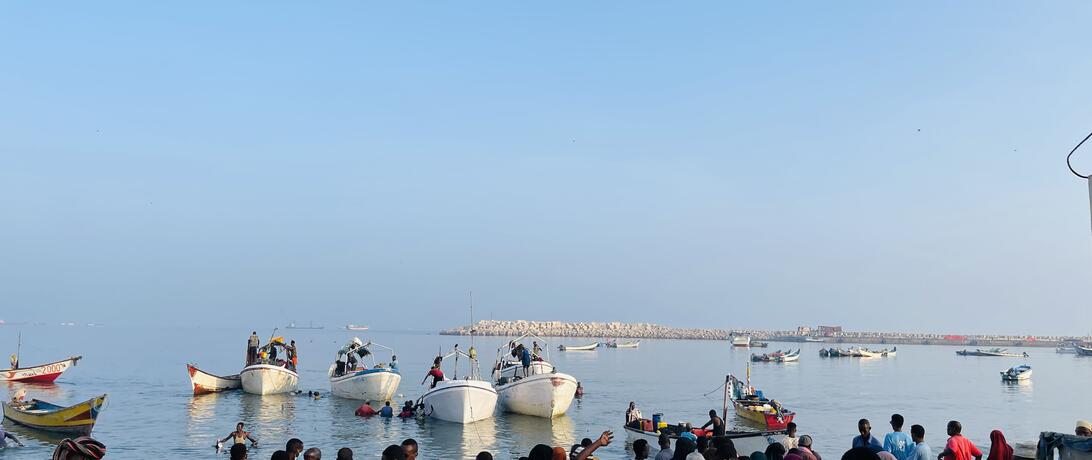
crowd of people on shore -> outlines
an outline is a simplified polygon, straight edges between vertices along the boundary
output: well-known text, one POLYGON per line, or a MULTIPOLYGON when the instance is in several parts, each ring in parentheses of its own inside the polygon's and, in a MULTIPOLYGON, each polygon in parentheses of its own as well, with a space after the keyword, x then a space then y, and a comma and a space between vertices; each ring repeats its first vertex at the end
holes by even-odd
MULTIPOLYGON (((1000 430, 990 432, 990 447, 986 454, 962 434, 962 424, 955 420, 948 422, 946 432, 948 437, 944 447, 935 457, 932 449, 925 442, 925 428, 921 425, 912 425, 908 433, 904 432, 905 418, 899 414, 893 414, 890 419, 891 431, 881 439, 872 434, 871 422, 866 419, 859 420, 857 426, 859 434, 852 439, 847 450, 839 457, 843 460, 977 460, 1014 460, 1014 451, 1000 430)), ((686 431, 673 439, 665 433, 660 435, 657 442, 659 450, 653 455, 651 443, 641 438, 632 443, 631 455, 634 460, 822 460, 823 456, 813 447, 813 438, 809 435, 797 436, 797 425, 789 422, 784 439, 777 441, 772 440, 765 450, 748 453, 738 452, 731 438, 724 436, 697 436, 686 431)), ((607 430, 594 440, 585 438, 580 444, 574 444, 570 449, 542 444, 534 446, 526 456, 520 456, 519 460, 595 460, 594 452, 613 443, 613 432, 607 430)), ((322 451, 315 447, 306 449, 302 440, 294 438, 286 442, 284 450, 276 450, 269 460, 321 460, 322 451)), ((248 460, 247 442, 254 446, 257 442, 240 422, 235 430, 220 441, 235 440, 230 450, 230 460, 248 460)), ((381 460, 417 460, 421 447, 411 438, 385 448, 380 455, 381 460)), ((1078 421, 1074 432, 1075 436, 1092 438, 1092 422, 1078 421)), ((354 452, 348 447, 337 450, 335 460, 352 460, 354 452)), ((715 428, 725 423, 714 412, 709 424, 715 428)), ((476 460, 493 460, 493 453, 484 451, 477 454, 476 460)))

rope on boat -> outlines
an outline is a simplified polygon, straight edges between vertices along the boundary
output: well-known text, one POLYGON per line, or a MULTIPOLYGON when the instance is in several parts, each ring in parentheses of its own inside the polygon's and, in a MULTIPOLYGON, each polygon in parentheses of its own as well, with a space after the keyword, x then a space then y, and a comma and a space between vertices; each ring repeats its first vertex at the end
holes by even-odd
POLYGON ((1081 145, 1090 138, 1092 138, 1092 132, 1090 132, 1085 138, 1076 145, 1066 157, 1066 161, 1067 165, 1072 173, 1078 177, 1085 179, 1089 179, 1090 175, 1083 175, 1077 172, 1073 167, 1071 163, 1071 157, 1081 145))
POLYGON ((711 394, 725 387, 726 383, 723 383, 716 388, 708 392, 703 394, 703 397, 706 397, 711 394))

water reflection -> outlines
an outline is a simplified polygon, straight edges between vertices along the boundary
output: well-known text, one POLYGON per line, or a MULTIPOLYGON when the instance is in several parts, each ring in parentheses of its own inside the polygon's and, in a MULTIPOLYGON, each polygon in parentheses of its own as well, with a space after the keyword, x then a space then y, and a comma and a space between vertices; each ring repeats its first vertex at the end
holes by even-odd
POLYGON ((3 424, 4 430, 13 433, 20 441, 29 446, 35 445, 48 447, 52 448, 70 435, 48 432, 27 428, 4 419, 3 424))
POLYGON ((497 452, 498 448, 497 437, 497 427, 498 421, 496 417, 463 425, 429 418, 423 422, 422 431, 422 437, 428 439, 435 452, 437 458, 472 458, 479 452, 484 451, 497 452))
POLYGON ((1031 380, 1020 380, 1015 382, 1009 381, 1002 381, 1001 385, 1004 393, 1011 396, 1018 396, 1022 399, 1031 397, 1033 393, 1033 384, 1031 380))
POLYGON ((241 394, 241 420, 249 420, 253 423, 281 423, 293 420, 298 397, 286 394, 261 396, 248 394, 241 394))
POLYGON ((564 415, 550 419, 518 414, 506 413, 498 416, 498 422, 506 433, 519 433, 512 440, 513 448, 522 455, 526 455, 535 444, 547 444, 553 446, 559 446, 567 448, 573 444, 577 443, 573 421, 570 417, 564 415))
POLYGON ((52 383, 32 383, 8 382, 9 400, 18 390, 22 389, 26 391, 26 399, 38 399, 50 402, 64 401, 68 395, 68 391, 60 385, 52 383))

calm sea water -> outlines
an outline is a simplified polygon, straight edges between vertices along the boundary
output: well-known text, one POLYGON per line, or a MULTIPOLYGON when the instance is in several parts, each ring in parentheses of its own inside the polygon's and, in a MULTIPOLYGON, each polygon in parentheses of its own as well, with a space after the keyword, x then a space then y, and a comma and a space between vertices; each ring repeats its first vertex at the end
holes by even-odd
MULTIPOLYGON (((244 421, 262 443, 250 458, 266 459, 290 437, 298 437, 331 458, 339 447, 351 447, 359 458, 377 458, 384 447, 411 436, 421 442, 423 459, 472 458, 479 450, 490 450, 498 458, 517 458, 538 443, 567 446, 608 429, 616 430, 616 443, 596 453, 603 459, 628 458, 621 426, 626 403, 634 399, 646 416, 662 411, 668 421, 704 422, 707 410, 721 407, 724 374, 744 375, 750 351, 731 349, 726 342, 644 340, 639 349, 601 349, 595 352, 550 352, 559 370, 576 376, 586 387, 586 397, 574 403, 567 416, 552 420, 506 414, 466 426, 435 421, 364 419, 352 416, 358 402, 327 396, 319 400, 289 396, 256 396, 237 393, 191 397, 185 365, 189 360, 214 373, 236 373, 241 366, 250 329, 149 329, 9 326, 0 329, 0 352, 15 348, 17 331, 23 331, 23 363, 39 363, 81 353, 86 358, 51 387, 29 386, 30 396, 61 403, 81 401, 105 392, 111 397, 93 435, 108 445, 108 458, 228 458, 212 448, 216 438, 225 436, 237 421, 244 421)), ((1075 420, 1092 418, 1092 399, 1085 396, 1092 374, 1092 359, 1057 354, 1051 349, 1029 349, 1034 381, 1024 384, 1001 384, 998 372, 1024 359, 957 357, 952 346, 902 346, 896 358, 867 360, 819 358, 820 344, 791 344, 804 348, 800 363, 753 365, 752 382, 796 412, 801 434, 813 434, 819 452, 835 459, 847 448, 860 417, 871 419, 878 435, 886 432, 886 420, 894 411, 927 428, 927 441, 936 451, 943 443, 945 422, 958 418, 970 439, 988 446, 988 431, 1000 428, 1012 442, 1036 439, 1040 430, 1071 431, 1075 420)), ((426 389, 420 383, 435 353, 458 343, 469 347, 469 338, 416 333, 378 331, 361 334, 362 338, 396 348, 403 376, 399 399, 416 399, 426 389)), ((329 391, 325 375, 338 347, 354 335, 345 330, 280 331, 300 345, 301 390, 329 391)), ((2 459, 47 459, 57 439, 4 422, 4 427, 24 440, 28 447, 0 451, 2 459)), ((485 373, 504 338, 476 338, 485 373)), ((553 339, 550 345, 584 343, 583 339, 553 339)), ((730 416, 729 424, 742 427, 743 422, 730 416)), ((790 344, 772 343, 770 349, 787 348, 790 344)))

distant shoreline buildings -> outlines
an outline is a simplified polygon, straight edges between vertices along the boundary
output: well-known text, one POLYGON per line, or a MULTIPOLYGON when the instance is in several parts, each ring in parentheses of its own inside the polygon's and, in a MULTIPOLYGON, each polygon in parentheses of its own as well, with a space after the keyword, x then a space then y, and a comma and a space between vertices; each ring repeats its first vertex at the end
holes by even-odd
MULTIPOLYGON (((473 325, 474 334, 485 336, 516 336, 526 332, 553 337, 678 339, 695 340, 726 340, 735 335, 746 335, 758 340, 792 342, 815 341, 820 338, 823 343, 948 345, 965 346, 1010 346, 1055 347, 1067 343, 1087 341, 1089 337, 1058 336, 967 335, 883 332, 859 332, 845 331, 839 326, 799 327, 795 330, 787 331, 701 328, 677 328, 648 323, 537 321, 517 320, 482 320, 473 325)), ((471 331, 470 325, 440 331, 440 335, 469 335, 471 331)))

